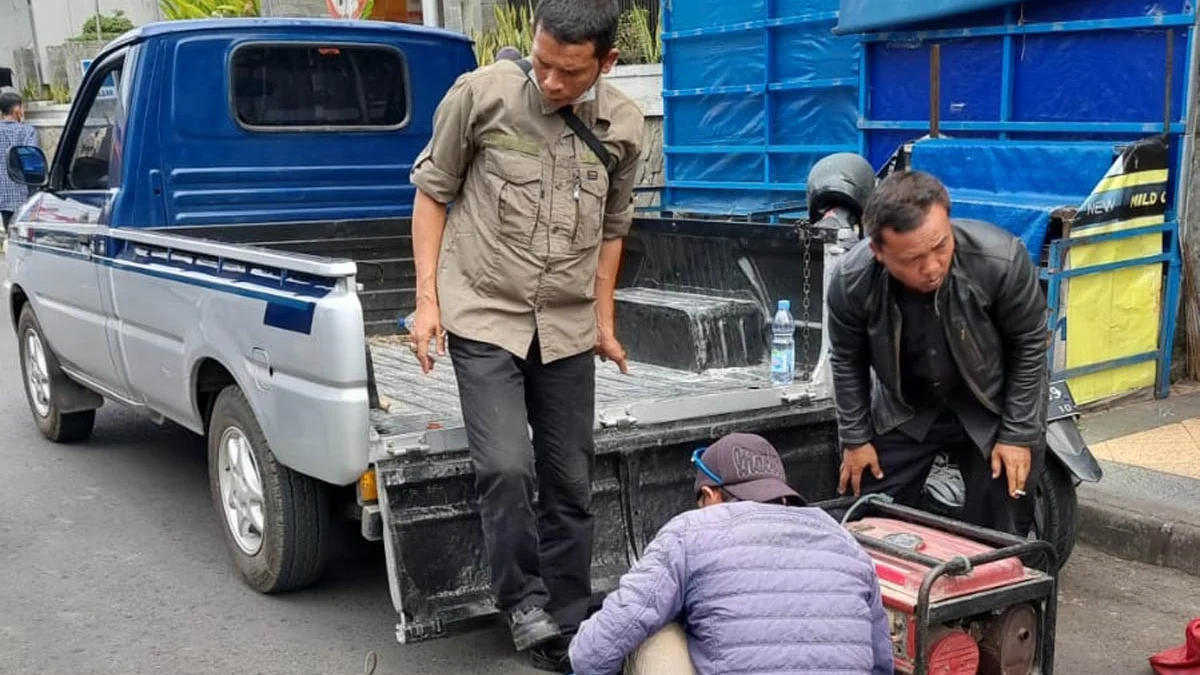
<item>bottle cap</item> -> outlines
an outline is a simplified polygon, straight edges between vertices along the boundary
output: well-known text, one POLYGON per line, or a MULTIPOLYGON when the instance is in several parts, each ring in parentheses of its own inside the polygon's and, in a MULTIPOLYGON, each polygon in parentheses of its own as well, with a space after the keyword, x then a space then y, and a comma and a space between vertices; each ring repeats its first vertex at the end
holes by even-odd
POLYGON ((778 305, 778 310, 789 311, 790 309, 790 300, 779 300, 778 305))

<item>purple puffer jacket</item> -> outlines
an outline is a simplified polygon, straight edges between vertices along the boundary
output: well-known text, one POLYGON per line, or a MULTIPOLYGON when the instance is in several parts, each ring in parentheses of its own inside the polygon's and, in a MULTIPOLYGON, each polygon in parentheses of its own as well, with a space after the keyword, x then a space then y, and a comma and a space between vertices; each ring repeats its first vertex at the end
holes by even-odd
POLYGON ((649 637, 673 621, 680 620, 686 628, 693 665, 698 675, 752 673, 756 675, 889 675, 894 672, 890 632, 872 562, 850 534, 820 509, 742 502, 708 507, 680 514, 663 527, 599 612, 583 623, 569 648, 575 675, 614 675, 621 671, 624 659, 649 637))

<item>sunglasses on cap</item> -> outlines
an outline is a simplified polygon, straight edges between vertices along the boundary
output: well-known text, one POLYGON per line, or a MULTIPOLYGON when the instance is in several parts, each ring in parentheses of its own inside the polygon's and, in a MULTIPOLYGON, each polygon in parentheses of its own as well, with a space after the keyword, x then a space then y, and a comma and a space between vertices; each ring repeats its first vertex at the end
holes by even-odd
POLYGON ((691 458, 691 463, 700 471, 715 483, 719 487, 723 487, 724 481, 702 461, 703 454, 707 451, 708 447, 701 447, 694 451, 691 458))

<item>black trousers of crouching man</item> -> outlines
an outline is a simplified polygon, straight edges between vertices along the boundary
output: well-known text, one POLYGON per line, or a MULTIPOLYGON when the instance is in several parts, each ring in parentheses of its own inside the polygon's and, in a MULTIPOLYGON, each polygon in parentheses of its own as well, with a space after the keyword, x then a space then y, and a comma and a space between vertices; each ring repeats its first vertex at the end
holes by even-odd
POLYGON ((476 482, 493 593, 501 610, 545 607, 566 634, 573 633, 586 616, 591 596, 591 567, 595 530, 591 502, 591 485, 594 471, 595 357, 592 351, 546 364, 542 363, 536 335, 528 357, 523 360, 496 346, 449 335, 448 346, 455 370, 476 482))
POLYGON ((1035 494, 1045 463, 1044 443, 1032 450, 1030 472, 1025 485, 1026 496, 1014 500, 1008 493, 1007 477, 1003 469, 999 478, 992 479, 990 446, 985 453, 970 436, 958 414, 947 407, 939 411, 928 411, 933 420, 926 433, 916 438, 902 428, 877 436, 873 441, 884 477, 877 481, 868 469, 862 475, 862 493, 888 493, 897 503, 915 508, 922 508, 922 491, 938 455, 945 451, 956 460, 964 482, 967 497, 960 517, 966 522, 1023 537, 1030 532, 1035 520, 1035 494))

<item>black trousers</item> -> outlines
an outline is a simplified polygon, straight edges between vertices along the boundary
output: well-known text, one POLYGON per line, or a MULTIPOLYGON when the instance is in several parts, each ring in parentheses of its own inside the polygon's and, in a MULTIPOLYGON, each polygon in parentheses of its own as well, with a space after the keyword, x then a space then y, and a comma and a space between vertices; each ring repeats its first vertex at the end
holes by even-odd
POLYGON ((12 218, 14 211, 0 210, 0 229, 6 228, 12 218))
POLYGON ((499 347, 450 335, 448 347, 455 369, 476 482, 493 591, 500 610, 541 606, 551 613, 565 633, 573 633, 587 613, 591 595, 591 568, 595 527, 591 504, 591 485, 594 471, 595 359, 591 351, 547 364, 542 363, 536 337, 527 359, 519 359, 499 347))
POLYGON ((962 474, 966 490, 966 501, 962 519, 970 523, 1020 536, 1028 535, 1034 522, 1036 488, 1044 465, 1044 449, 1033 448, 1030 473, 1025 485, 1026 496, 1014 500, 1008 493, 1007 476, 1003 470, 998 480, 991 477, 990 447, 986 456, 969 437, 957 415, 949 410, 943 410, 932 425, 923 440, 916 440, 898 429, 879 436, 873 442, 885 478, 877 481, 868 469, 862 476, 862 493, 885 493, 901 504, 915 508, 922 507, 922 490, 938 455, 945 450, 955 460, 962 474))

